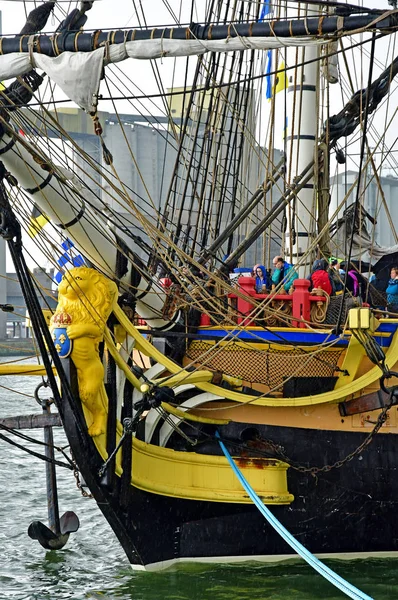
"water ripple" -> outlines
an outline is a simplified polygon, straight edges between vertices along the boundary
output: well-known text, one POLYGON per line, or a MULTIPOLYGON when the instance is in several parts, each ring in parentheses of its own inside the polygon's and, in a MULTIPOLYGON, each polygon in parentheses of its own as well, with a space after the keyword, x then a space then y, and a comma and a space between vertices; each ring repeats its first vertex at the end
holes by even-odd
MULTIPOLYGON (((157 574, 137 573, 132 571, 114 535, 93 500, 83 498, 77 490, 72 472, 58 468, 60 513, 73 509, 79 517, 81 524, 80 530, 71 536, 66 547, 60 552, 48 552, 27 536, 27 528, 32 520, 47 520, 44 465, 40 461, 5 443, 0 441, 0 501, 1 511, 0 544, 0 600, 251 600, 341 600, 345 597, 300 561, 263 565, 252 563, 242 566, 219 566, 189 565, 157 574)), ((328 565, 361 589, 378 600, 396 600, 398 596, 398 560, 377 560, 347 561, 327 561, 328 565)), ((34 400, 10 393, 0 388, 0 414, 4 417, 41 411, 34 400)), ((2 384, 9 387, 15 384, 18 390, 32 393, 40 378, 35 382, 21 378, 3 378, 2 384)), ((61 432, 56 433, 56 444, 66 444, 61 432)), ((31 436, 41 440, 41 432, 34 431, 31 436)), ((30 448, 37 449, 33 444, 28 444, 30 448)))

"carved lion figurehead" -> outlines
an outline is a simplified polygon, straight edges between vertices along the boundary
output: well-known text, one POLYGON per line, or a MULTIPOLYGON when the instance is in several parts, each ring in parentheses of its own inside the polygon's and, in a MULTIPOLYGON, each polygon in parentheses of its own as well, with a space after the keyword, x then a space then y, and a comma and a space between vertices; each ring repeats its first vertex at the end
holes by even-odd
POLYGON ((58 288, 58 303, 57 308, 51 320, 54 325, 54 318, 58 315, 66 314, 70 315, 73 324, 82 323, 96 323, 102 329, 105 325, 107 319, 111 311, 118 290, 116 284, 97 271, 87 267, 78 267, 70 270, 65 273, 58 288))

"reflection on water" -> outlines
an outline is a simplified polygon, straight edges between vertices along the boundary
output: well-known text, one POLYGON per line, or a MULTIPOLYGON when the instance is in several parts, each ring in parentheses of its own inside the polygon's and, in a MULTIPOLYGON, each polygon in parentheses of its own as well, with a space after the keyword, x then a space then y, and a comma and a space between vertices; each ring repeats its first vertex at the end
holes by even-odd
MULTIPOLYGON (((93 500, 81 497, 72 473, 65 469, 58 469, 60 513, 72 509, 79 517, 81 526, 78 532, 71 535, 65 549, 57 552, 48 552, 27 536, 27 528, 32 520, 47 521, 44 463, 0 440, 0 517, 0 600, 114 600, 321 600, 341 600, 344 596, 301 561, 262 565, 251 563, 242 566, 230 565, 186 565, 161 573, 145 573, 132 571, 116 539, 93 500)), ((371 559, 360 561, 327 561, 328 565, 352 583, 377 600, 396 600, 398 596, 398 560, 371 559)), ((0 379, 0 417, 41 412, 34 399, 33 391, 42 378, 4 377, 0 379)), ((56 430, 55 443, 61 447, 67 444, 61 430, 56 430)), ((42 448, 24 440, 17 441, 42 454, 42 448)), ((38 440, 42 439, 42 431, 24 431, 27 435, 38 440)))

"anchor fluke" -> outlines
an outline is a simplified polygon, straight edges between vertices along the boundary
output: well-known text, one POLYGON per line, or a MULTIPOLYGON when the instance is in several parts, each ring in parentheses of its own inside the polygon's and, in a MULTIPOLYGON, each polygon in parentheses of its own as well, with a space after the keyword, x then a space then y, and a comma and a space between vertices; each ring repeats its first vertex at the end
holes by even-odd
POLYGON ((60 530, 57 534, 40 521, 34 521, 29 525, 28 532, 29 537, 38 541, 45 549, 52 550, 58 550, 64 547, 68 540, 70 533, 77 531, 80 524, 77 515, 72 511, 66 511, 59 520, 60 530))
POLYGON ((80 525, 79 519, 77 515, 72 511, 67 511, 60 517, 60 530, 62 534, 71 533, 76 532, 80 525))

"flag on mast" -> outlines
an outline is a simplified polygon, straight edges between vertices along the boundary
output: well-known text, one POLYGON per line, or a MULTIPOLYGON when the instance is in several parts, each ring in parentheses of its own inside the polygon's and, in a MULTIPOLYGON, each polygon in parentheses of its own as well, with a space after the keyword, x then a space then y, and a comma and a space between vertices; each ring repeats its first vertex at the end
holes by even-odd
POLYGON ((273 94, 275 94, 287 88, 288 86, 288 78, 286 73, 286 69, 284 61, 281 61, 280 65, 278 65, 277 73, 275 79, 273 89, 273 94))
MULTIPOLYGON (((266 80, 266 98, 269 99, 272 97, 272 84, 271 80, 272 62, 272 51, 268 49, 266 56, 266 64, 265 68, 266 80)), ((262 22, 272 11, 271 4, 270 0, 265 0, 261 8, 261 11, 259 17, 259 22, 262 22)))

